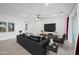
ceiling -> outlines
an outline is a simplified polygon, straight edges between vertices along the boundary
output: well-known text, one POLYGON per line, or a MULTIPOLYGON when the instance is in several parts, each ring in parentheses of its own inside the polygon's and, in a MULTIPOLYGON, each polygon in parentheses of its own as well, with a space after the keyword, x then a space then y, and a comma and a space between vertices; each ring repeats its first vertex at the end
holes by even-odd
POLYGON ((53 17, 61 15, 67 15, 65 16, 69 15, 69 14, 71 11, 74 5, 74 3, 50 3, 47 5, 44 3, 0 3, 0 14, 3 15, 13 16, 24 19, 31 19, 37 15, 39 14, 40 15, 47 17, 53 17))

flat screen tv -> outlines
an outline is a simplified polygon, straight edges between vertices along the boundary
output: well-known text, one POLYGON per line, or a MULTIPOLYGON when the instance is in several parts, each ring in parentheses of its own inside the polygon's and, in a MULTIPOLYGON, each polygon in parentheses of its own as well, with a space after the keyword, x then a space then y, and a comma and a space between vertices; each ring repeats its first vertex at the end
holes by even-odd
POLYGON ((51 23, 53 24, 44 24, 44 31, 48 32, 52 32, 56 31, 56 23, 51 23))

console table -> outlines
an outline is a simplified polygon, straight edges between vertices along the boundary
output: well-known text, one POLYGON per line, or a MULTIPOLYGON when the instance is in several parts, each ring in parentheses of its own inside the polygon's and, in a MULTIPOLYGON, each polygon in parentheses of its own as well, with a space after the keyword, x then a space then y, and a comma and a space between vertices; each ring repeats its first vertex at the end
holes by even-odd
POLYGON ((43 33, 41 33, 40 36, 45 37, 49 34, 43 33))

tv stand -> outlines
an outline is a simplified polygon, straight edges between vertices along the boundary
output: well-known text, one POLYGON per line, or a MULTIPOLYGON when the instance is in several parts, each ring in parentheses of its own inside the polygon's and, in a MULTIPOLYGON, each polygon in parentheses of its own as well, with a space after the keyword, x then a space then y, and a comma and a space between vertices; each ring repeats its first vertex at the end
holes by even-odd
POLYGON ((41 33, 40 36, 45 37, 47 37, 48 34, 44 33, 41 33))

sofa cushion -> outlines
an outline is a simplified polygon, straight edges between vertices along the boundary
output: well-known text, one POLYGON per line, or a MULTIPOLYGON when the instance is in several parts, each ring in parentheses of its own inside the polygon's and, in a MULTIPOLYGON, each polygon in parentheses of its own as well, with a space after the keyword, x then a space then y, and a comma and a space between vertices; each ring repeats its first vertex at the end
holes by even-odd
POLYGON ((40 39, 42 37, 31 35, 29 36, 34 37, 40 39))
POLYGON ((27 35, 23 33, 21 36, 25 38, 29 38, 29 36, 27 36, 27 35))
POLYGON ((42 46, 47 46, 50 40, 48 39, 43 39, 45 40, 41 40, 38 44, 40 44, 42 46))
POLYGON ((31 37, 37 38, 41 40, 42 38, 42 40, 46 38, 44 37, 41 38, 40 36, 35 36, 31 35, 31 37))
POLYGON ((39 42, 40 40, 40 39, 30 36, 30 39, 34 41, 39 42))

